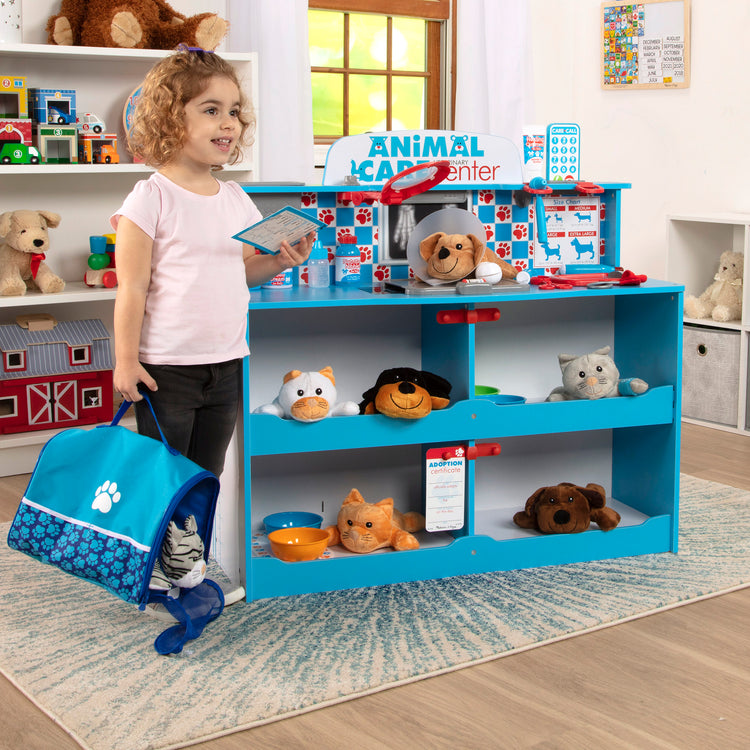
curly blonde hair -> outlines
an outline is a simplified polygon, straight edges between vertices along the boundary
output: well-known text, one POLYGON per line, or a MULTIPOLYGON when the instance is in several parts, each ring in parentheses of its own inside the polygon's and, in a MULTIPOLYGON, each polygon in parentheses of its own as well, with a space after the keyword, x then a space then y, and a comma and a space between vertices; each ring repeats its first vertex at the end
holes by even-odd
MULTIPOLYGON (((249 102, 241 87, 234 67, 215 53, 181 45, 176 52, 155 64, 146 76, 136 103, 132 125, 127 135, 129 149, 133 155, 142 159, 146 164, 158 168, 170 162, 181 150, 185 135, 185 104, 203 92, 214 76, 224 77, 236 84, 240 94, 238 119, 242 127, 237 145, 229 160, 229 164, 237 163, 243 159, 243 147, 248 147, 253 143, 256 121, 249 102)), ((222 166, 216 165, 212 169, 219 170, 222 166)))

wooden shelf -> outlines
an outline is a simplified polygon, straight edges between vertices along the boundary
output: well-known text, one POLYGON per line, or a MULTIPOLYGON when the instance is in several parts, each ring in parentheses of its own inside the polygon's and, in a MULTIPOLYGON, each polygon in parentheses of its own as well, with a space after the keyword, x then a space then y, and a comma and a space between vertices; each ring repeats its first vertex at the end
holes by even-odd
POLYGON ((51 306, 75 303, 87 303, 101 301, 114 300, 116 295, 116 289, 100 288, 89 287, 82 282, 66 282, 66 288, 61 292, 53 294, 44 294, 38 291, 30 290, 24 295, 8 297, 0 297, 0 308, 16 308, 30 306, 51 306))

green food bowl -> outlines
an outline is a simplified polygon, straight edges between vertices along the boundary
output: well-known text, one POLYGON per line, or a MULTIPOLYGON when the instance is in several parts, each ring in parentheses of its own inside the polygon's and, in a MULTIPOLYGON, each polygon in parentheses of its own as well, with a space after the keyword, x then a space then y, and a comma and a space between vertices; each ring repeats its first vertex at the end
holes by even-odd
POLYGON ((484 385, 475 385, 475 397, 483 398, 497 396, 501 391, 496 387, 484 385))

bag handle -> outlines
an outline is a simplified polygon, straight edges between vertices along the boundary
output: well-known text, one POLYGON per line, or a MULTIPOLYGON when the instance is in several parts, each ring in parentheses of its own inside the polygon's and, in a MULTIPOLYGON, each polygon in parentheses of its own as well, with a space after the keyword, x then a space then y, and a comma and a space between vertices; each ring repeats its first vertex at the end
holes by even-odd
MULTIPOLYGON (((151 412, 162 442, 169 452, 174 455, 178 455, 179 451, 171 447, 168 443, 164 435, 160 426, 148 394, 143 390, 140 391, 151 412)), ((124 399, 121 405, 109 426, 116 426, 127 411, 134 402, 124 399)))

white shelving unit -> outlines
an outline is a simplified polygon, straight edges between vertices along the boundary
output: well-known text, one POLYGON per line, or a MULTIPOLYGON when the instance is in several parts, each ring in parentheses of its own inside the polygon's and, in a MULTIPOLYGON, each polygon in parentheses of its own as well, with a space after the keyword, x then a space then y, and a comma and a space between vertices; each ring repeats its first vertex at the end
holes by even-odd
MULTIPOLYGON (((117 165, 42 164, 36 165, 0 165, 0 212, 22 209, 45 209, 62 216, 60 227, 50 230, 50 248, 46 259, 51 268, 66 280, 66 291, 52 296, 30 292, 23 296, 0 298, 0 323, 13 322, 16 316, 25 312, 49 311, 61 321, 87 317, 100 318, 112 331, 113 290, 87 288, 82 281, 89 253, 88 236, 110 232, 109 217, 120 205, 137 180, 146 178, 151 170, 143 164, 133 163, 125 145, 123 110, 129 96, 140 84, 147 70, 169 51, 57 46, 42 44, 0 45, 0 75, 24 76, 28 87, 75 89, 78 112, 95 112, 106 122, 108 132, 117 132, 121 163, 117 165)), ((0 475, 28 473, 33 469, 39 449, 55 431, 37 431, 19 434, 0 435, 0 475)), ((246 93, 253 103, 257 102, 257 55, 253 53, 221 53, 223 57, 234 64, 246 93)), ((245 182, 254 180, 257 173, 257 145, 246 150, 244 162, 226 169, 232 179, 245 182)))
MULTIPOLYGON (((703 419, 689 416, 689 385, 684 382, 683 421, 742 434, 750 434, 750 416, 748 412, 748 363, 750 327, 750 268, 747 261, 750 248, 750 214, 677 214, 668 216, 667 239, 668 244, 667 275, 670 280, 685 285, 685 295, 700 295, 711 283, 716 272, 721 253, 727 250, 743 253, 745 257, 743 285, 743 309, 742 320, 723 323, 708 319, 684 318, 685 329, 694 341, 696 332, 703 332, 707 341, 718 341, 719 337, 739 338, 739 344, 731 347, 739 352, 736 363, 725 356, 723 361, 717 362, 715 378, 708 378, 705 396, 708 407, 703 419), (736 393, 736 411, 732 408, 730 417, 716 416, 710 413, 710 403, 728 392, 736 393)), ((689 358, 695 354, 687 344, 686 332, 685 366, 689 366, 689 358)), ((690 367, 685 377, 690 377, 690 367)))
MULTIPOLYGON (((94 112, 104 120, 108 131, 117 133, 121 163, 117 165, 44 164, 36 165, 0 165, 0 193, 3 197, 0 211, 26 208, 51 210, 62 215, 61 225, 51 232, 51 248, 46 262, 67 281, 81 281, 85 268, 89 236, 111 231, 108 218, 117 209, 136 181, 147 177, 151 170, 143 164, 134 163, 126 148, 123 112, 127 99, 140 84, 145 74, 156 61, 167 55, 169 51, 56 46, 43 44, 0 45, 0 75, 24 75, 28 87, 75 89, 77 110, 94 112)), ((253 53, 224 53, 221 55, 234 64, 244 88, 251 101, 257 102, 257 55, 253 53)), ((245 161, 226 170, 232 178, 245 182, 254 180, 257 173, 257 146, 253 145, 245 154, 245 161)))

